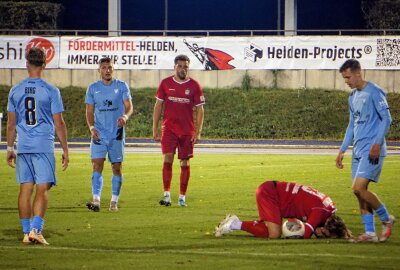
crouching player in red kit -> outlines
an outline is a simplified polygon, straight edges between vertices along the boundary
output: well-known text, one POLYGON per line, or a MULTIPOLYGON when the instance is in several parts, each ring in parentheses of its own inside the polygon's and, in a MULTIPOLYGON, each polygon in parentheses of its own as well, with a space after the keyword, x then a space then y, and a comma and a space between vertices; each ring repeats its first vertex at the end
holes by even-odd
POLYGON ((176 149, 178 148, 178 158, 180 161, 181 170, 180 179, 180 193, 178 201, 178 206, 186 206, 186 193, 190 176, 190 168, 189 159, 193 157, 193 147, 200 139, 204 116, 203 105, 205 101, 202 90, 198 82, 189 77, 188 73, 190 61, 186 55, 178 55, 174 61, 175 75, 166 78, 161 82, 156 95, 156 101, 153 114, 153 137, 155 141, 161 141, 161 146, 164 159, 162 173, 164 192, 164 197, 159 201, 160 205, 171 206, 170 186, 172 177, 172 166, 176 149), (164 114, 162 124, 162 134, 161 139, 159 134, 158 125, 164 108, 164 114), (195 127, 193 107, 196 107, 196 125, 195 127))
POLYGON ((238 217, 234 215, 229 215, 220 223, 215 232, 216 237, 231 233, 234 230, 240 230, 248 232, 256 237, 267 238, 280 238, 282 231, 282 218, 296 218, 304 222, 305 226, 304 239, 310 239, 314 233, 317 237, 326 238, 343 238, 347 239, 352 238, 352 234, 347 228, 343 221, 339 216, 335 215, 336 208, 333 202, 329 197, 318 191, 310 187, 293 183, 274 181, 266 181, 257 188, 256 193, 256 198, 259 214, 259 221, 240 221, 238 217))

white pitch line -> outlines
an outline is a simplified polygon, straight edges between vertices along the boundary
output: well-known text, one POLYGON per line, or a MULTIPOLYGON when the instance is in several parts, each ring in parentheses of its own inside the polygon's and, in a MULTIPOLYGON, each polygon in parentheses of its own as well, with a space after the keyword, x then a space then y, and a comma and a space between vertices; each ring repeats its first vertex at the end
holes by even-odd
MULTIPOLYGON (((227 255, 242 256, 265 257, 283 257, 306 256, 317 256, 339 258, 344 258, 342 257, 357 259, 380 260, 399 260, 399 256, 387 257, 389 256, 381 257, 383 256, 359 255, 338 254, 328 253, 283 253, 262 253, 246 252, 214 251, 192 250, 167 250, 145 249, 115 249, 93 248, 82 248, 68 247, 46 246, 40 246, 36 245, 35 247, 43 248, 43 250, 53 250, 89 252, 119 253, 124 252, 124 253, 149 254, 160 254, 165 253, 170 254, 186 254, 209 255, 227 255)), ((31 248, 28 246, 24 246, 20 247, 16 246, 0 246, 0 250, 3 249, 8 249, 25 250, 31 248)))

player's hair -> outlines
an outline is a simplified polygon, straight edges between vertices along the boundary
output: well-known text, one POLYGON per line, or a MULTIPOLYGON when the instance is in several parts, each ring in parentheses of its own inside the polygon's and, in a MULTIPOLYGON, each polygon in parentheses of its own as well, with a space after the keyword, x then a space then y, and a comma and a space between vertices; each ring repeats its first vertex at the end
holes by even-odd
POLYGON ((26 52, 25 57, 28 63, 31 65, 38 67, 42 67, 45 65, 46 61, 46 55, 44 50, 40 48, 36 47, 32 47, 26 52))
POLYGON ((349 59, 345 61, 340 68, 339 71, 341 73, 348 69, 350 69, 351 72, 358 71, 362 70, 361 69, 361 66, 359 61, 354 59, 349 59))
POLYGON ((347 227, 342 218, 334 214, 328 218, 325 223, 324 227, 328 230, 330 234, 330 238, 341 238, 348 239, 353 237, 352 233, 347 227))
POLYGON ((110 57, 104 57, 99 60, 99 65, 101 65, 103 63, 112 63, 112 61, 110 57))
POLYGON ((175 65, 176 65, 178 61, 188 61, 186 62, 190 63, 190 60, 188 56, 186 55, 181 54, 181 55, 176 56, 174 60, 175 65))

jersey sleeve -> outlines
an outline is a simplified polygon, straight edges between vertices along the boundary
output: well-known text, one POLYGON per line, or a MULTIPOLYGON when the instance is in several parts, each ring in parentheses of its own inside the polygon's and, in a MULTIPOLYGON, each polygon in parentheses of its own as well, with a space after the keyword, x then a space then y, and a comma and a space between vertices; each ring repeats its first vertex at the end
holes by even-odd
POLYGON ((85 97, 85 103, 88 104, 94 104, 95 102, 93 97, 93 93, 92 86, 91 84, 87 89, 85 97))
POLYGON ((53 115, 59 113, 63 112, 64 110, 62 98, 60 92, 58 88, 54 88, 54 90, 50 93, 52 93, 51 106, 51 111, 53 115))
POLYGON ((314 208, 309 215, 306 223, 305 224, 305 232, 303 238, 306 239, 310 239, 314 232, 317 227, 323 225, 326 221, 328 217, 332 215, 332 212, 326 209, 322 208, 314 208))
POLYGON ((201 87, 199 83, 196 80, 197 92, 196 90, 196 95, 194 97, 194 105, 197 106, 205 104, 205 98, 201 87))
POLYGON ((344 139, 340 148, 340 152, 341 150, 342 152, 346 151, 353 141, 354 133, 354 124, 353 111, 351 103, 351 96, 350 96, 348 101, 349 107, 349 122, 346 131, 344 139))
POLYGON ((14 88, 12 88, 9 93, 8 98, 7 111, 10 112, 14 112, 16 111, 16 107, 13 101, 13 96, 14 88))
POLYGON ((131 94, 129 87, 126 82, 122 82, 122 86, 123 100, 128 100, 132 99, 131 94))
POLYGON ((378 88, 379 89, 378 91, 374 91, 371 96, 375 109, 379 112, 383 110, 388 110, 389 108, 389 106, 385 96, 384 92, 378 88))
POLYGON ((389 106, 385 97, 384 93, 381 91, 376 91, 372 96, 372 100, 375 108, 381 120, 380 124, 378 128, 378 133, 376 137, 375 136, 374 144, 382 144, 391 124, 392 120, 391 115, 389 110, 389 106))

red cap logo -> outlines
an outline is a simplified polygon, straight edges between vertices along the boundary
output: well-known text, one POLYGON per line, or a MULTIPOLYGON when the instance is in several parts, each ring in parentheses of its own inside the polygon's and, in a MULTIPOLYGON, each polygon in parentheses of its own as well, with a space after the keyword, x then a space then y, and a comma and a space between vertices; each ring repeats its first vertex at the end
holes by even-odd
POLYGON ((55 55, 55 49, 53 43, 48 40, 44 38, 34 38, 28 43, 25 49, 25 51, 27 51, 31 48, 38 47, 44 50, 46 54, 46 65, 51 62, 55 55))

